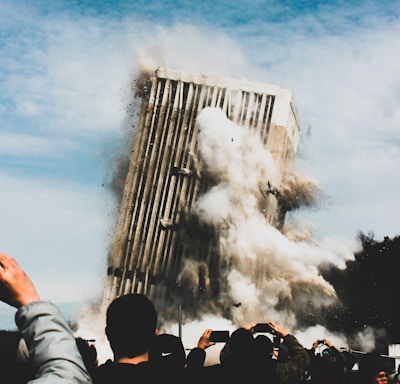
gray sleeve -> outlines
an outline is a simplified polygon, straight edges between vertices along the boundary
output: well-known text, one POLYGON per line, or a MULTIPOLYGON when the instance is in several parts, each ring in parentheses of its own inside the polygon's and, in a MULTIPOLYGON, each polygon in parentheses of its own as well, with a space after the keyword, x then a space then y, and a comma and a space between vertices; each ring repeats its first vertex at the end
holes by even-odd
POLYGON ((36 378, 28 382, 37 384, 41 383, 64 384, 81 383, 90 384, 92 381, 86 369, 82 358, 77 347, 75 338, 70 328, 57 307, 53 303, 42 301, 30 303, 18 309, 15 318, 16 323, 21 332, 29 351, 29 356, 32 366, 36 373, 36 378))

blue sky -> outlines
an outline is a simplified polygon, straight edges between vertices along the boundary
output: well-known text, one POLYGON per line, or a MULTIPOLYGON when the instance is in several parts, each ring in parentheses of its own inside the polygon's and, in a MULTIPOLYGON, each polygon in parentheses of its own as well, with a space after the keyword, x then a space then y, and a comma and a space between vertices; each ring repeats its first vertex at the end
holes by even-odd
MULTIPOLYGON (((105 277, 107 255, 116 221, 117 203, 108 185, 113 171, 113 158, 128 149, 130 88, 129 83, 142 65, 149 67, 163 66, 191 72, 277 84, 292 91, 300 115, 302 131, 297 162, 303 172, 316 179, 327 197, 317 209, 298 211, 293 219, 311 229, 316 241, 326 238, 338 243, 354 240, 357 231, 374 231, 377 240, 400 235, 400 53, 400 1, 250 1, 246 2, 210 1, 0 1, 0 175, 1 195, 0 250, 15 257, 36 283, 42 297, 60 303, 67 302, 82 303, 100 298, 105 277)), ((4 305, 0 307, 0 329, 8 325, 7 315, 13 323, 13 312, 4 305)))

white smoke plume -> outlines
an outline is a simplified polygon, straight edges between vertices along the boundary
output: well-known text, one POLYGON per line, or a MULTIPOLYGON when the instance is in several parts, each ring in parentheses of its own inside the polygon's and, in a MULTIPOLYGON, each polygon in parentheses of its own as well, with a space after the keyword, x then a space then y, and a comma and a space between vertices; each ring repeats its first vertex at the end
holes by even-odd
MULTIPOLYGON (((318 309, 322 311, 324 307, 335 302, 336 296, 334 289, 319 273, 319 266, 324 265, 333 265, 341 268, 345 268, 345 261, 354 258, 353 244, 343 244, 339 247, 328 244, 319 245, 310 241, 293 241, 267 222, 260 208, 259 201, 262 197, 260 186, 273 177, 276 171, 274 161, 270 153, 261 142, 258 135, 230 121, 220 109, 207 107, 198 115, 197 122, 199 127, 198 148, 204 163, 203 167, 218 183, 195 203, 196 213, 203 222, 213 227, 218 237, 219 252, 222 260, 220 267, 222 278, 227 284, 221 289, 227 289, 222 294, 240 304, 232 312, 232 322, 236 325, 242 325, 255 321, 276 321, 292 331, 302 328, 297 319, 296 313, 318 309)), ((302 189, 301 202, 313 201, 313 180, 304 175, 302 183, 308 187, 302 189)), ((302 182, 301 173, 295 172, 286 184, 286 195, 291 194, 290 185, 294 186, 298 189, 302 182)))
MULTIPOLYGON (((297 336, 304 346, 310 347, 315 339, 327 338, 343 346, 347 345, 344 335, 333 335, 321 326, 305 328, 298 319, 298 313, 320 311, 337 300, 334 289, 321 275, 319 271, 330 266, 345 268, 345 262, 354 258, 356 244, 327 239, 317 243, 311 239, 311 231, 299 222, 286 223, 281 232, 267 222, 259 203, 264 198, 261 190, 269 179, 274 179, 276 170, 273 158, 255 133, 230 121, 220 109, 207 107, 198 115, 197 123, 199 127, 198 146, 202 162, 202 174, 208 173, 217 183, 195 203, 194 210, 199 220, 212 228, 217 237, 218 249, 221 260, 218 266, 221 280, 218 302, 199 301, 195 316, 183 310, 182 338, 186 348, 193 348, 205 328, 233 330, 238 327, 253 322, 275 321, 297 336), (223 303, 235 303, 229 312, 221 308, 223 303)), ((189 256, 185 260, 178 279, 187 295, 195 296, 201 284, 206 292, 209 288, 209 270, 206 262, 193 259, 189 256)), ((283 195, 300 205, 310 205, 318 188, 315 181, 293 169, 284 182, 283 195)), ((107 342, 100 331, 96 337, 101 361, 111 357, 107 342)), ((219 345, 207 350, 207 364, 219 362, 219 345)), ((160 332, 178 333, 176 323, 162 322, 160 332)))

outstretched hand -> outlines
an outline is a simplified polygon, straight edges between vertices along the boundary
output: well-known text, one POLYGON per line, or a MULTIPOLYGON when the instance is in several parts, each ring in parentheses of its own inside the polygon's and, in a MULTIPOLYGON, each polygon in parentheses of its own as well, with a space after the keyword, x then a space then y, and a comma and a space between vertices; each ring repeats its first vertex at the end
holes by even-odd
POLYGON ((34 301, 40 301, 40 298, 33 283, 25 272, 20 268, 15 259, 5 254, 0 253, 0 300, 14 307, 19 308, 19 307, 34 301))

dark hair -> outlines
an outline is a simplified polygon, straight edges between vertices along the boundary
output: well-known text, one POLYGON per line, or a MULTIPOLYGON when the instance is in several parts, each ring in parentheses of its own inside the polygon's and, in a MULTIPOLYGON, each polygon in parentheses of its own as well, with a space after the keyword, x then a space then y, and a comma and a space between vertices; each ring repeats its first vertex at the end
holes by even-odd
POLYGON ((247 330, 243 328, 237 328, 231 335, 229 341, 229 345, 232 356, 243 357, 251 359, 255 353, 255 344, 254 337, 251 331, 247 330))
POLYGON ((273 344, 270 338, 265 335, 260 334, 255 337, 255 342, 256 352, 264 356, 268 356, 272 355, 273 351, 273 344))
POLYGON ((145 353, 148 349, 151 341, 155 335, 157 324, 157 313, 153 303, 145 294, 127 294, 117 298, 112 301, 107 310, 106 319, 106 333, 112 349, 114 353, 131 358, 145 353))
POLYGON ((359 374, 361 382, 365 382, 369 381, 377 374, 382 371, 387 372, 388 376, 391 371, 390 365, 386 358, 382 356, 378 353, 374 351, 366 354, 361 358, 358 365, 359 367, 359 374))

